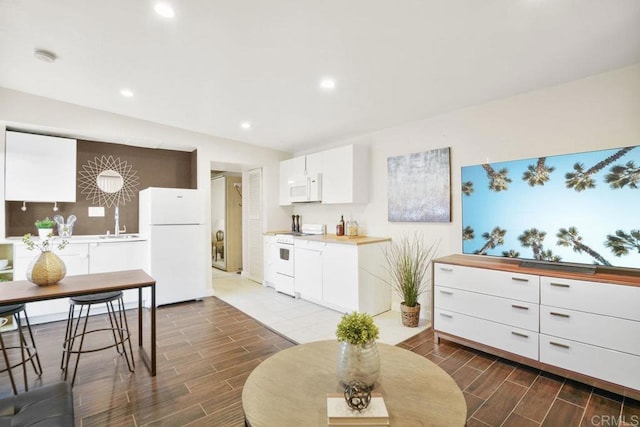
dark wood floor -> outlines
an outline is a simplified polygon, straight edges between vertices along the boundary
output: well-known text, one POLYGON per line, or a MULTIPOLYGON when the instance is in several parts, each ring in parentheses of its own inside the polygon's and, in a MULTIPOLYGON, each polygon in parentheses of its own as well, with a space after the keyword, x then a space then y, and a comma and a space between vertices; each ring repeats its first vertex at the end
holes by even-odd
MULTIPOLYGON (((136 373, 130 374, 123 359, 110 350, 84 355, 80 363, 74 394, 77 426, 243 426, 241 398, 242 386, 253 368, 272 354, 295 344, 213 296, 200 302, 164 307, 158 310, 158 375, 153 379, 138 358, 136 373)), ((463 391, 468 407, 468 426, 596 426, 600 427, 626 425, 640 426, 640 403, 532 369, 451 343, 434 344, 432 331, 428 330, 398 345, 422 355, 439 365, 453 377, 463 391)), ((64 331, 64 322, 36 326, 36 338, 44 368, 43 378, 38 379, 30 372, 30 386, 34 387, 59 380, 60 344, 64 331)), ((0 377, 0 395, 11 393, 7 375, 3 373, 0 377)), ((129 312, 129 321, 133 331, 136 319, 135 312, 129 312)), ((101 315, 96 321, 105 321, 101 315)))

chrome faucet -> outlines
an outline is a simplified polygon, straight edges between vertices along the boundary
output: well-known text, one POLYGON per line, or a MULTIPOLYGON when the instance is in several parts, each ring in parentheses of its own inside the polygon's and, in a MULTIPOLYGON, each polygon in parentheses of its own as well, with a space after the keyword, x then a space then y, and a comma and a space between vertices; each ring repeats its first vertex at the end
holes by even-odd
POLYGON ((120 233, 126 233, 126 224, 123 229, 124 230, 120 230, 119 223, 119 208, 117 205, 115 208, 115 235, 116 237, 120 236, 120 233))

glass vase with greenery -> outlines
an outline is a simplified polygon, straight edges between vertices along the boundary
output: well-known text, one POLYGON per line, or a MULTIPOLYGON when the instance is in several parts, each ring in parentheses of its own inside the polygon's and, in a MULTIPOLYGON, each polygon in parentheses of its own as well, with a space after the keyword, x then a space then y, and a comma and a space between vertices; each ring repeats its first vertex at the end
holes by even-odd
POLYGON ((356 381, 363 383, 371 390, 380 373, 380 360, 376 340, 379 336, 379 330, 371 316, 366 313, 353 312, 343 316, 336 330, 336 336, 340 344, 338 355, 337 374, 340 384, 344 387, 356 381))

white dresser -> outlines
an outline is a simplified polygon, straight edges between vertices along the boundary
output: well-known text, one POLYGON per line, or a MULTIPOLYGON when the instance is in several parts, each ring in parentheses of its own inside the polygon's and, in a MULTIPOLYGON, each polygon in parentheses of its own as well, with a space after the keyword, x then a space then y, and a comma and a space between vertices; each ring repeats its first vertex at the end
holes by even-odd
POLYGON ((625 275, 614 272, 587 274, 518 267, 518 260, 474 256, 452 255, 434 261, 433 324, 436 340, 443 338, 637 399, 640 397, 640 275, 625 275))

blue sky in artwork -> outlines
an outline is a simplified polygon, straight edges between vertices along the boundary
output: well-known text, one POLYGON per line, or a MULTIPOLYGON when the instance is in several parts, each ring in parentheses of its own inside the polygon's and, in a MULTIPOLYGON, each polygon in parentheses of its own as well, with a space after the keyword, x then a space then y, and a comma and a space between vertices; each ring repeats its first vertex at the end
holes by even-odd
POLYGON ((623 165, 630 161, 640 167, 640 146, 635 148, 593 175, 597 187, 579 192, 566 187, 565 173, 574 171, 574 163, 582 163, 585 171, 604 159, 617 153, 620 149, 615 149, 547 157, 545 165, 556 167, 545 185, 532 187, 521 178, 529 165, 537 165, 537 158, 489 164, 495 170, 508 169, 511 182, 506 191, 496 192, 489 189, 489 178, 482 165, 462 167, 462 182, 473 181, 474 192, 470 196, 462 195, 462 227, 470 226, 474 229, 475 239, 463 241, 463 253, 473 253, 485 244, 482 234, 498 227, 507 230, 503 245, 487 250, 487 255, 502 256, 503 251, 515 250, 524 258, 533 259, 532 248, 522 247, 518 238, 524 230, 536 228, 547 233, 542 248, 549 249, 564 262, 593 264, 596 260, 587 253, 577 253, 570 247, 558 246, 556 234, 560 228, 576 227, 582 239, 582 243, 596 251, 614 266, 640 268, 640 255, 637 249, 631 251, 629 255, 617 257, 605 246, 606 236, 620 229, 626 232, 640 229, 640 189, 623 188, 614 190, 603 179, 613 165, 623 165))

